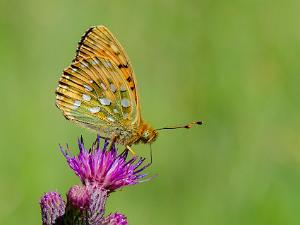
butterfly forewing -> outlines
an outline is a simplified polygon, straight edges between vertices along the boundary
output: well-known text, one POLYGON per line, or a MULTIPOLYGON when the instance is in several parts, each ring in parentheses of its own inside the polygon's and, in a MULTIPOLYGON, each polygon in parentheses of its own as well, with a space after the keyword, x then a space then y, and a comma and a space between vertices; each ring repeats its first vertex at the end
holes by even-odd
POLYGON ((134 129, 138 124, 137 103, 133 92, 125 78, 124 73, 112 60, 98 56, 82 59, 74 61, 71 66, 65 69, 61 78, 57 89, 56 104, 63 112, 65 117, 86 127, 101 133, 106 137, 112 137, 116 130, 127 130, 134 129))
POLYGON ((136 87, 136 81, 134 73, 128 57, 124 49, 118 41, 113 35, 106 27, 102 26, 98 26, 90 28, 83 36, 79 43, 75 59, 72 61, 79 61, 83 59, 88 58, 95 56, 106 58, 110 59, 113 62, 122 70, 122 74, 135 96, 137 103, 138 101, 138 97, 136 87))

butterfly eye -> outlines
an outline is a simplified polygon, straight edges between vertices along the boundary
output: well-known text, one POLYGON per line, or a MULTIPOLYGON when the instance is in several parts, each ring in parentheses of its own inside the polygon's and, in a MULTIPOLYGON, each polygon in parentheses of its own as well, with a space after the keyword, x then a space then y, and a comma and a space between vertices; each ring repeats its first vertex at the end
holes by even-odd
POLYGON ((149 134, 149 131, 147 129, 145 132, 144 130, 143 136, 144 138, 148 138, 149 134))

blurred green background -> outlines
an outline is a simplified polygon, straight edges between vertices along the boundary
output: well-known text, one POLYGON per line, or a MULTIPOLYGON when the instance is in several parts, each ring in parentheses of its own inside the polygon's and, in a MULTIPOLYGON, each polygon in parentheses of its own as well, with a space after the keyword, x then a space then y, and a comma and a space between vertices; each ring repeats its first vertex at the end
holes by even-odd
MULTIPOLYGON (((178 124, 200 119, 204 121, 206 125, 189 130, 163 131, 153 146, 154 164, 148 171, 159 176, 150 182, 127 188, 114 194, 108 199, 107 212, 119 211, 128 216, 130 224, 152 224, 251 225, 300 224, 300 101, 300 2, 295 0, 244 0, 157 1, 47 0, 1 0, 0 28, 1 124, 0 134, 1 142, 0 173, 0 225, 25 224, 36 225, 41 223, 38 201, 43 193, 50 190, 64 193, 79 180, 68 167, 58 148, 58 143, 69 143, 77 153, 76 140, 82 133, 88 145, 94 140, 95 135, 65 120, 61 112, 54 106, 56 85, 63 69, 70 64, 80 37, 90 26, 103 24, 109 27, 126 49, 136 72, 141 99, 143 117, 157 128, 167 125, 178 124)), ((135 151, 144 155, 149 155, 149 146, 138 145, 134 147, 135 151)))

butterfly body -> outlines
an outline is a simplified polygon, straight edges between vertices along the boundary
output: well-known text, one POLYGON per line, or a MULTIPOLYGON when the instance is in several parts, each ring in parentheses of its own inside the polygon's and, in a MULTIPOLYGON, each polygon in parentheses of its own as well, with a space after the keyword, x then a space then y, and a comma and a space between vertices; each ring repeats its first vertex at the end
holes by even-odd
POLYGON ((117 143, 127 146, 138 143, 152 143, 157 137, 157 132, 148 124, 142 120, 140 110, 139 97, 137 91, 137 86, 134 73, 128 58, 124 50, 120 44, 108 29, 103 26, 97 26, 89 29, 82 38, 78 47, 76 56, 71 65, 65 69, 60 79, 56 92, 56 105, 63 113, 66 118, 80 125, 93 130, 102 136, 112 140, 117 143))
POLYGON ((142 143, 147 144, 151 143, 157 139, 158 133, 146 123, 143 122, 140 126, 136 128, 128 129, 128 127, 116 127, 111 130, 111 135, 110 139, 115 141, 117 143, 121 144, 125 146, 132 146, 130 145, 135 144, 142 143))

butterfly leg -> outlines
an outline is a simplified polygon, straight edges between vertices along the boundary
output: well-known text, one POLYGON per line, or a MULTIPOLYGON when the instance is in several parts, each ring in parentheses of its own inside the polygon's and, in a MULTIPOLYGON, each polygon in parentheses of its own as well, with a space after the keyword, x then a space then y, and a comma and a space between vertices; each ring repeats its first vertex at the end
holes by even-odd
POLYGON ((115 134, 110 140, 110 143, 108 147, 109 152, 112 148, 112 147, 115 143, 117 139, 117 137, 115 134))
POLYGON ((127 149, 131 152, 133 156, 136 156, 136 154, 133 149, 129 146, 127 144, 126 149, 127 149))

